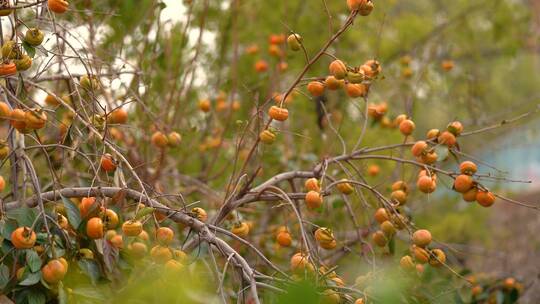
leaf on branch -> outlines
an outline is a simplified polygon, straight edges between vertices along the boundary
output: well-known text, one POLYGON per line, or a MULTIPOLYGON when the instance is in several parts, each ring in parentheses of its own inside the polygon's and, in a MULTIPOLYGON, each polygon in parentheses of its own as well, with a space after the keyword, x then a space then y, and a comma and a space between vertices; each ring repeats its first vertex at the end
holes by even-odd
POLYGON ((0 267, 0 289, 4 289, 7 285, 9 282, 10 272, 8 266, 1 264, 0 267))
POLYGON ((99 279, 101 275, 101 271, 98 264, 93 260, 83 259, 82 259, 78 261, 78 264, 80 268, 91 280, 92 284, 96 284, 99 279))
POLYGON ((435 147, 435 151, 437 154, 437 161, 441 161, 446 160, 449 154, 449 151, 447 146, 443 145, 438 145, 436 146, 435 147))
POLYGON ((35 250, 26 250, 26 262, 32 272, 36 272, 40 270, 42 265, 42 262, 39 256, 35 250))
POLYGON ((33 58, 35 57, 36 51, 34 47, 29 44, 25 41, 23 41, 22 45, 25 50, 30 57, 33 58))
POLYGON ((12 219, 16 220, 19 225, 20 226, 24 226, 31 227, 33 224, 38 215, 38 211, 37 210, 33 208, 29 208, 25 206, 21 206, 23 207, 13 209, 7 212, 7 216, 12 219))
POLYGON ((40 271, 33 273, 34 272, 29 272, 26 277, 23 281, 19 282, 19 285, 24 286, 30 286, 35 284, 39 282, 41 278, 41 271, 40 271))
POLYGON ((71 225, 77 230, 80 225, 82 220, 81 219, 80 211, 78 207, 72 201, 67 198, 63 196, 61 196, 64 205, 66 209, 68 219, 71 225))

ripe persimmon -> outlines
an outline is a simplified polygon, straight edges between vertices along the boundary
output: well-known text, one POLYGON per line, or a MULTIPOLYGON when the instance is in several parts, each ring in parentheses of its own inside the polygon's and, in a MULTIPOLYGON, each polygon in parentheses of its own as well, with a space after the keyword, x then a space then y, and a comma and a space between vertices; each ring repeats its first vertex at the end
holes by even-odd
POLYGON ((255 64, 254 67, 256 71, 260 73, 264 72, 268 70, 268 63, 266 61, 262 60, 258 60, 255 64))
POLYGON ((399 129, 402 134, 406 136, 408 136, 412 134, 415 129, 415 124, 412 120, 406 119, 399 124, 399 129))
POLYGON ((98 239, 103 238, 104 234, 104 225, 102 220, 98 217, 93 217, 88 220, 86 227, 86 233, 89 238, 94 239, 98 239))
POLYGON ((417 181, 417 187, 421 192, 426 193, 431 193, 435 191, 436 189, 436 182, 432 177, 425 175, 424 176, 420 176, 417 181))
POLYGON ((151 141, 153 145, 157 147, 162 149, 168 146, 168 139, 166 135, 163 133, 159 131, 155 131, 151 137, 151 141))
POLYGON ((359 84, 348 83, 345 87, 346 92, 349 97, 354 98, 362 97, 366 96, 367 92, 367 86, 363 84, 359 84))
POLYGON ((383 231, 379 230, 375 232, 374 232, 371 237, 374 244, 380 247, 385 247, 388 242, 388 240, 383 231))
POLYGON ((438 143, 446 145, 450 147, 454 146, 455 145, 457 141, 455 135, 448 131, 443 131, 438 137, 438 143))
POLYGON ((465 193, 466 192, 472 188, 474 184, 474 182, 471 176, 463 174, 459 175, 458 175, 454 181, 454 190, 461 193, 465 193))
POLYGON ((67 272, 67 267, 61 262, 57 259, 54 259, 49 261, 46 265, 42 267, 42 276, 44 281, 50 284, 55 284, 62 280, 65 276, 67 272))
POLYGON ((322 82, 318 81, 312 81, 308 83, 307 88, 307 89, 311 95, 316 97, 321 96, 323 95, 325 90, 325 86, 322 82))
POLYGON ((345 181, 347 180, 342 180, 341 182, 336 185, 337 189, 342 193, 346 195, 350 195, 354 191, 354 187, 349 183, 345 181))
POLYGON ((378 209, 377 209, 374 215, 375 220, 380 224, 381 224, 384 222, 389 220, 389 217, 387 212, 385 208, 380 208, 378 209))
POLYGON ((428 144, 424 141, 418 141, 412 146, 411 151, 413 156, 417 157, 421 156, 427 152, 428 144))
POLYGON ((474 175, 477 171, 477 167, 475 163, 471 161, 465 161, 460 164, 460 172, 463 174, 470 175, 474 175))
POLYGON ((431 254, 429 262, 430 265, 434 267, 439 267, 443 265, 446 261, 446 254, 440 249, 433 249, 432 251, 431 249, 431 254))
POLYGON ((340 80, 344 79, 347 75, 347 68, 345 64, 340 60, 335 60, 330 63, 329 68, 330 73, 337 79, 340 80))
POLYGON ((279 231, 276 236, 276 240, 279 245, 283 247, 287 247, 291 246, 292 242, 292 238, 291 234, 287 231, 279 231))
POLYGON ((412 236, 412 240, 415 245, 421 247, 425 247, 431 243, 432 238, 431 234, 428 230, 424 229, 419 229, 414 232, 412 236))
POLYGON ((210 100, 206 99, 202 99, 201 101, 200 99, 198 106, 201 111, 205 112, 209 112, 211 108, 211 104, 210 100))
POLYGON ((241 223, 237 223, 231 228, 231 232, 236 235, 242 238, 245 238, 249 233, 250 229, 249 225, 245 222, 239 222, 241 223))
POLYGON ((315 209, 320 207, 323 203, 323 198, 321 194, 319 192, 315 191, 308 191, 305 197, 305 201, 308 208, 311 209, 315 209))
POLYGON ((491 192, 483 190, 478 190, 476 196, 476 200, 481 206, 485 207, 489 207, 494 204, 495 200, 495 196, 491 192))
POLYGON ((116 162, 112 155, 108 153, 102 155, 100 163, 101 168, 106 172, 111 172, 115 171, 117 167, 116 162))
POLYGON ((338 79, 331 75, 331 76, 326 77, 325 82, 325 87, 326 87, 330 90, 336 90, 342 88, 344 84, 343 80, 338 80, 338 79))
POLYGON ((106 209, 104 214, 103 219, 105 225, 107 229, 113 229, 117 227, 119 222, 119 218, 117 214, 114 210, 110 209, 106 209))
POLYGON ((27 227, 17 227, 11 234, 11 241, 13 245, 16 249, 28 249, 33 248, 37 238, 36 234, 31 228, 27 227))
POLYGON ((131 220, 124 222, 122 226, 122 231, 124 235, 131 237, 135 237, 140 235, 143 230, 143 226, 141 222, 138 220, 131 220))
POLYGON ((166 246, 171 244, 174 238, 174 232, 171 228, 167 227, 161 227, 156 230, 156 241, 161 245, 166 246))
POLYGON ((268 115, 273 119, 279 121, 284 121, 288 119, 289 114, 287 109, 276 106, 271 106, 268 111, 268 115))
POLYGON ((173 257, 172 251, 168 247, 159 245, 155 246, 151 249, 150 254, 152 258, 156 263, 160 264, 164 264, 168 261, 172 259, 173 257))
POLYGON ((55 13, 61 14, 67 11, 69 4, 67 1, 63 0, 48 0, 47 3, 49 10, 55 13))
POLYGON ((16 64, 14 63, 7 63, 3 62, 5 63, 0 63, 0 76, 8 76, 16 74, 17 70, 16 64))
POLYGON ((314 178, 310 178, 306 180, 304 185, 307 190, 310 191, 315 191, 319 192, 320 190, 319 182, 318 179, 314 178))

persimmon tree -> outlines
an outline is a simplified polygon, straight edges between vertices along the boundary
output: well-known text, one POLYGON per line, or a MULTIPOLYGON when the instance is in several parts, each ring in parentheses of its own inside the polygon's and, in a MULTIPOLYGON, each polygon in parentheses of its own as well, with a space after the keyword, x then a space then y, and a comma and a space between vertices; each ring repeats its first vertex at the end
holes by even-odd
MULTIPOLYGON (((454 117, 446 121, 431 121, 425 134, 416 127, 417 117, 430 116, 430 108, 414 106, 413 98, 407 98, 403 109, 395 103, 380 101, 393 81, 404 96, 411 92, 417 64, 409 51, 398 54, 399 62, 386 73, 386 62, 372 51, 340 56, 340 48, 358 48, 362 41, 345 37, 370 21, 371 14, 386 4, 368 0, 322 1, 319 18, 328 18, 328 26, 320 21, 316 29, 325 39, 307 40, 302 28, 285 22, 263 42, 242 35, 250 5, 239 1, 184 1, 185 14, 181 24, 161 21, 166 4, 159 1, 59 1, 1 1, 2 45, 0 116, 2 120, 2 197, 0 281, 5 301, 21 303, 157 301, 161 302, 286 303, 305 301, 332 303, 432 303, 454 301, 462 303, 514 303, 523 291, 523 284, 513 278, 481 278, 465 274, 457 258, 461 253, 415 221, 415 206, 432 203, 440 192, 455 193, 466 202, 488 208, 494 204, 509 204, 538 211, 535 205, 515 200, 497 192, 492 182, 516 182, 462 150, 466 141, 478 141, 484 134, 534 115, 534 111, 473 128, 454 117), (203 38, 210 33, 217 33, 210 52, 203 38), (321 139, 310 138, 309 128, 322 134, 321 139), (216 20, 229 11, 224 27, 216 20)), ((438 74, 445 76, 455 70, 455 61, 447 57, 437 61, 438 74)), ((363 33, 382 40, 380 31, 363 33)))

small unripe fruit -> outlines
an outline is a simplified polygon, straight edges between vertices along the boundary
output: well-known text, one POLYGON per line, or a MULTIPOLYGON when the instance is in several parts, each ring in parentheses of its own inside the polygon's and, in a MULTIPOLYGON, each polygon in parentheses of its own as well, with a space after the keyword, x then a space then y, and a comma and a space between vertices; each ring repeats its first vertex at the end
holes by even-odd
POLYGON ((415 269, 415 265, 413 260, 411 256, 407 255, 404 255, 400 260, 400 266, 403 270, 410 271, 415 269))
POLYGON ((389 221, 386 221, 382 223, 380 227, 383 232, 384 232, 386 236, 390 237, 394 235, 396 232, 396 230, 393 224, 389 221))
POLYGON ((377 176, 380 172, 380 167, 377 165, 370 165, 368 168, 368 174, 371 176, 377 176))
POLYGON ((24 40, 29 44, 32 46, 36 46, 40 45, 43 41, 44 39, 44 35, 42 31, 37 28, 30 28, 26 31, 24 40))
POLYGON ((328 76, 325 80, 325 86, 330 90, 336 90, 342 88, 344 83, 342 80, 339 80, 333 76, 328 76))
POLYGON ((463 125, 458 121, 453 121, 455 122, 451 122, 447 127, 447 130, 457 137, 458 136, 462 133, 463 129, 463 125))
POLYGON ((393 183, 391 189, 393 191, 401 190, 405 192, 406 193, 408 192, 408 188, 407 184, 403 181, 397 181, 393 183))
POLYGON ((209 112, 211 108, 211 104, 210 100, 206 99, 202 99, 204 100, 200 100, 198 105, 200 110, 204 112, 209 112))
POLYGON ((259 135, 259 137, 260 141, 266 144, 270 144, 269 145, 275 142, 276 136, 272 131, 268 130, 263 130, 259 135))
POLYGON ((352 194, 354 190, 354 187, 349 183, 344 181, 339 183, 336 186, 340 192, 346 195, 352 194))
POLYGON ((171 132, 167 135, 168 145, 172 147, 178 147, 180 144, 182 140, 182 136, 177 132, 173 131, 174 132, 171 132))
POLYGON ((430 129, 427 133, 426 135, 427 139, 431 140, 436 139, 437 139, 440 133, 441 132, 437 129, 430 129))
POLYGON ((447 72, 452 70, 454 67, 454 62, 451 60, 443 60, 441 64, 442 69, 447 72))
POLYGON ((503 282, 503 287, 506 291, 510 291, 515 288, 516 284, 516 280, 515 279, 510 277, 511 278, 506 278, 503 282))
POLYGON ((235 224, 231 230, 232 233, 239 237, 244 238, 248 236, 250 229, 249 225, 246 222, 243 222, 235 224))
POLYGON ((294 51, 298 51, 301 50, 302 37, 300 35, 296 34, 290 34, 287 39, 287 43, 290 49, 294 51))

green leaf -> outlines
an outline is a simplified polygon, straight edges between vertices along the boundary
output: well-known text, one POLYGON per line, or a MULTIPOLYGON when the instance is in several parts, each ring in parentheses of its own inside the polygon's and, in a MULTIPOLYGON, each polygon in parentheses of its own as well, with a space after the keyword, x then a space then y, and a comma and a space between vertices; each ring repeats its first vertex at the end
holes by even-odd
POLYGON ((76 229, 80 226, 81 222, 82 222, 79 208, 72 201, 67 198, 63 196, 61 196, 63 204, 64 204, 66 211, 68 219, 71 225, 76 229))
POLYGON ((41 271, 33 273, 31 272, 27 274, 26 278, 19 283, 19 285, 24 286, 30 286, 35 284, 39 282, 41 278, 41 271))
POLYGON ((30 289, 28 294, 27 296, 27 300, 28 304, 45 304, 46 302, 46 295, 41 291, 37 289, 30 289))
POLYGON ((32 272, 36 272, 40 270, 42 263, 42 262, 36 251, 32 250, 26 250, 26 262, 32 272))
POLYGON ((12 219, 16 220, 19 226, 24 226, 31 227, 33 224, 38 215, 38 211, 34 208, 29 208, 25 206, 24 206, 14 209, 13 209, 7 212, 7 216, 12 219))
POLYGON ((91 280, 94 285, 96 284, 101 275, 101 272, 98 265, 94 260, 82 259, 80 260, 79 260, 78 264, 81 269, 91 280))
POLYGON ((145 207, 141 209, 140 209, 137 214, 136 213, 135 219, 140 219, 154 212, 155 209, 152 207, 145 207))
POLYGON ((14 230, 18 227, 17 222, 14 220, 8 220, 10 219, 6 220, 3 226, 2 232, 2 236, 6 239, 10 241, 11 241, 11 235, 14 230))
POLYGON ((4 289, 7 285, 9 283, 10 273, 8 266, 1 264, 0 267, 0 289, 4 289))
POLYGON ((447 146, 443 145, 438 145, 434 148, 437 155, 437 161, 442 161, 447 159, 449 153, 448 148, 447 146))
POLYGON ((389 250, 390 254, 393 255, 395 254, 395 238, 393 237, 391 237, 389 243, 388 242, 389 250))
POLYGON ((63 285, 64 284, 60 281, 58 285, 58 298, 59 304, 67 304, 68 302, 68 297, 63 285))
POLYGON ((29 44, 25 41, 22 44, 23 47, 27 53, 31 58, 34 58, 35 56, 36 51, 34 47, 29 44))

